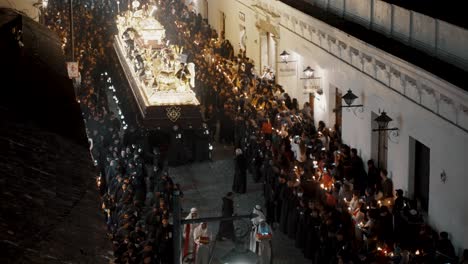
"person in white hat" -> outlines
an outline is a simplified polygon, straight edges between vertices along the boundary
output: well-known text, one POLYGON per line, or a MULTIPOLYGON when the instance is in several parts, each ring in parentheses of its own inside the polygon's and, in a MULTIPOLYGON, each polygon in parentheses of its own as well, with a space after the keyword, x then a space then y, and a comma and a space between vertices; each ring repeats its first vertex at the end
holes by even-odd
MULTIPOLYGON (((185 224, 184 227, 184 232, 183 234, 184 238, 183 257, 191 253, 196 253, 194 252, 195 244, 193 235, 194 229, 199 225, 197 224, 185 224)), ((185 217, 186 220, 199 218, 198 217, 198 210, 195 208, 191 208, 190 212, 186 218, 185 217)))
POLYGON ((252 213, 257 215, 257 216, 251 219, 252 225, 252 229, 250 233, 250 244, 249 248, 252 252, 257 253, 257 245, 256 232, 259 225, 261 221, 266 219, 265 215, 264 214, 260 205, 256 205, 254 208, 252 213))

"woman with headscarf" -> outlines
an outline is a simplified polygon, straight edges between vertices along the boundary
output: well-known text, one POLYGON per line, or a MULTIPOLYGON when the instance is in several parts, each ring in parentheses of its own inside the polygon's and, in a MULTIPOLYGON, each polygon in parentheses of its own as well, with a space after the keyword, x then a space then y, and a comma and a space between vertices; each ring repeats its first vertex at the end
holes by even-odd
POLYGON ((252 213, 256 215, 255 217, 251 219, 252 225, 252 229, 250 233, 250 244, 249 248, 252 252, 257 253, 257 240, 256 235, 257 229, 261 221, 265 220, 266 218, 264 214, 260 205, 256 205, 254 208, 252 213))
POLYGON ((259 257, 259 259, 258 263, 261 264, 271 264, 272 262, 272 241, 271 243, 272 235, 272 231, 270 227, 263 218, 259 224, 256 231, 256 247, 257 251, 256 251, 259 257))
POLYGON ((234 177, 232 190, 236 193, 240 193, 242 194, 246 192, 246 183, 247 163, 245 157, 241 149, 237 148, 235 152, 236 153, 235 164, 235 173, 234 177))

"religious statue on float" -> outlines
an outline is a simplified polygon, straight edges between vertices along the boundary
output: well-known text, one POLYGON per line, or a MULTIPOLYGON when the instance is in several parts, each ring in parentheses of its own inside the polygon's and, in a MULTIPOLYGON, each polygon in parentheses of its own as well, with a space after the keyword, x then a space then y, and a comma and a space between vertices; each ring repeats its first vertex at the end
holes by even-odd
POLYGON ((177 92, 185 92, 191 90, 192 87, 194 87, 194 83, 193 78, 195 69, 194 68, 194 64, 192 63, 180 63, 180 64, 177 71, 175 75, 179 81, 177 89, 177 92))

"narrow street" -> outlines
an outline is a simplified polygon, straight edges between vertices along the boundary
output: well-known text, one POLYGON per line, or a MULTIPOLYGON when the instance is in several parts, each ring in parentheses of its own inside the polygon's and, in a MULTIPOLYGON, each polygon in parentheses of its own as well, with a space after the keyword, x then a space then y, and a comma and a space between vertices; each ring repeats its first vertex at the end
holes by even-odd
MULTIPOLYGON (((182 207, 184 211, 184 216, 193 206, 198 209, 200 217, 212 217, 221 215, 222 197, 231 190, 234 172, 233 151, 232 147, 228 147, 221 145, 216 145, 214 152, 214 162, 194 163, 179 167, 170 168, 169 172, 174 181, 181 184, 184 195, 182 202, 182 207)), ((295 248, 294 241, 289 239, 277 229, 273 236, 273 251, 274 259, 273 263, 278 264, 287 264, 292 263, 296 264, 309 263, 303 256, 299 249, 295 248)), ((236 194, 234 199, 235 211, 238 215, 251 213, 254 206, 257 204, 263 205, 263 187, 261 183, 254 183, 252 177, 248 173, 247 180, 247 193, 240 195, 236 194)), ((232 241, 217 241, 215 246, 212 264, 223 263, 219 260, 234 248, 234 244, 232 241)), ((250 230, 250 219, 246 219, 242 221, 235 221, 236 234, 244 234, 250 230)), ((217 233, 219 222, 209 223, 209 228, 215 238, 217 233)), ((245 241, 245 246, 248 247, 248 237, 245 241)))

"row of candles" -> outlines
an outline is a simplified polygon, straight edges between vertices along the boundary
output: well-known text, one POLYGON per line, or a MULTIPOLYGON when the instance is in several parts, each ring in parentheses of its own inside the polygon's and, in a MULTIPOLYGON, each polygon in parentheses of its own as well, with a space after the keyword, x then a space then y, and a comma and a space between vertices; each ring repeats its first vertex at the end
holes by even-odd
MULTIPOLYGON (((395 253, 389 249, 385 247, 377 246, 377 252, 378 252, 384 256, 389 257, 395 257, 395 253)), ((421 250, 417 249, 413 252, 407 252, 410 254, 417 257, 420 256, 421 256, 425 253, 421 250)))

